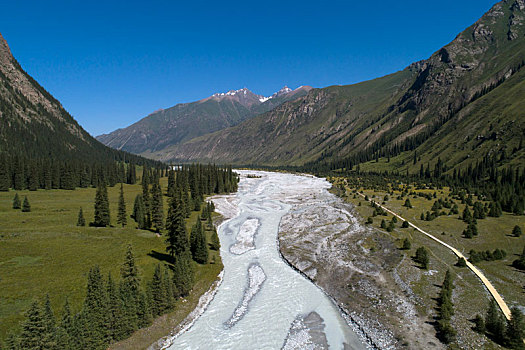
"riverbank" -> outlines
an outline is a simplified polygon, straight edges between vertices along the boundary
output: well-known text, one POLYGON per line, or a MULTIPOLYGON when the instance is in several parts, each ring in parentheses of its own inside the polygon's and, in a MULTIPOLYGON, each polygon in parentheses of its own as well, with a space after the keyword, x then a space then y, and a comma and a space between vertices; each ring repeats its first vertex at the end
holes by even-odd
POLYGON ((302 193, 302 198, 289 199, 292 209, 282 218, 279 230, 279 241, 280 251, 285 260, 292 266, 303 273, 329 295, 365 336, 371 346, 382 349, 410 348, 417 349, 444 349, 435 336, 435 331, 426 318, 418 314, 419 300, 411 290, 408 284, 400 279, 397 269, 405 259, 392 241, 383 235, 360 224, 350 205, 328 192, 329 183, 322 194, 315 191, 302 193))

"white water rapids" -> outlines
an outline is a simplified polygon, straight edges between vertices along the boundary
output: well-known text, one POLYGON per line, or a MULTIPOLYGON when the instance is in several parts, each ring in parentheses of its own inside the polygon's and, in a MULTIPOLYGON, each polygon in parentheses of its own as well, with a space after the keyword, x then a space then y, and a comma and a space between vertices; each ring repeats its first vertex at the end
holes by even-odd
POLYGON ((190 329, 174 338, 169 349, 322 349, 327 346, 331 349, 363 349, 366 347, 341 316, 338 309, 328 297, 312 283, 285 263, 279 254, 277 237, 281 218, 294 206, 300 205, 303 198, 328 199, 333 196, 326 191, 331 186, 326 180, 308 176, 254 171, 239 171, 242 175, 237 194, 213 198, 217 211, 229 219, 220 225, 221 256, 224 264, 224 274, 222 283, 207 308, 190 329), (246 174, 255 174, 262 178, 247 178, 246 174))

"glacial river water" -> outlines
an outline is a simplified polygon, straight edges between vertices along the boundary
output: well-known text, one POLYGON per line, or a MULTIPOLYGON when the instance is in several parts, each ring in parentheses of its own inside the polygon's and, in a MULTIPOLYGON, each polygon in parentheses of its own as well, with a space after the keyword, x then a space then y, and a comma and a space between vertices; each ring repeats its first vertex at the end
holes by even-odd
POLYGON ((331 194, 326 190, 331 186, 326 180, 312 177, 268 172, 240 171, 242 175, 237 194, 214 198, 217 211, 230 218, 219 226, 219 233, 224 271, 223 281, 206 310, 196 321, 190 329, 175 338, 169 349, 322 349, 328 347, 332 349, 364 349, 365 347, 340 314, 338 309, 322 291, 283 261, 279 253, 277 239, 280 220, 293 206, 300 205, 301 197, 330 198, 331 194), (262 178, 246 178, 246 174, 256 174, 262 178))

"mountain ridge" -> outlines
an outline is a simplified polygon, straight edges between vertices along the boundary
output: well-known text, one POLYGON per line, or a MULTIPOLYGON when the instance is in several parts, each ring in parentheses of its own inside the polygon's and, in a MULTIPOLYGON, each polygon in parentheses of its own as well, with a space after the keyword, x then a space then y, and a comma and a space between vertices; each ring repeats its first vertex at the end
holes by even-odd
POLYGON ((225 93, 216 93, 206 98, 193 102, 178 104, 172 107, 154 112, 127 127, 116 130, 110 133, 97 136, 98 140, 111 147, 141 154, 158 151, 175 144, 212 132, 236 125, 245 120, 272 109, 286 101, 306 95, 312 88, 308 86, 302 86, 294 90, 286 87, 268 97, 255 94, 246 88, 231 90, 225 93))
MULTIPOLYGON (((495 110, 482 112, 476 107, 486 102, 490 93, 504 97, 508 89, 521 90, 521 84, 510 86, 509 79, 518 74, 525 61, 524 0, 500 1, 477 21, 461 33, 450 43, 438 50, 427 59, 412 64, 403 70, 381 78, 346 86, 335 86, 314 90, 304 97, 284 104, 273 110, 233 127, 168 148, 150 156, 167 161, 210 161, 277 166, 310 164, 315 167, 325 163, 327 167, 344 167, 383 157, 399 157, 399 164, 405 171, 414 170, 411 160, 414 151, 428 142, 433 142, 439 148, 418 153, 423 161, 434 162, 441 156, 449 162, 448 167, 463 166, 485 154, 501 152, 518 144, 525 132, 524 113, 513 107, 513 115, 499 116, 495 110), (502 130, 498 139, 488 141, 471 151, 476 156, 468 157, 464 146, 457 145, 455 151, 435 140, 437 134, 443 137, 454 132, 448 125, 457 124, 466 117, 476 128, 464 126, 463 141, 474 148, 473 139, 490 128, 502 130), (504 123, 514 123, 515 129, 505 128, 504 123), (461 160, 453 154, 461 154, 467 158, 461 160)), ((513 106, 519 106, 519 100, 507 101, 513 106)), ((524 157, 520 151, 511 157, 524 157)))

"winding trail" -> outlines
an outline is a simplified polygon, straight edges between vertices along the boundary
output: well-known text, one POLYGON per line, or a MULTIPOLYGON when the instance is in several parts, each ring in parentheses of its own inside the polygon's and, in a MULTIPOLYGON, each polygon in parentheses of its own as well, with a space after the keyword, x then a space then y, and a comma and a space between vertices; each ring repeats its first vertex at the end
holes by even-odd
MULTIPOLYGON (((465 259, 467 267, 478 277, 493 297, 496 302, 505 316, 508 321, 511 317, 511 312, 508 306, 492 284, 478 268, 470 262, 468 260, 459 250, 430 234, 399 215, 388 208, 376 202, 370 201, 375 203, 375 204, 399 219, 405 221, 407 221, 409 225, 418 231, 422 233, 431 239, 435 241, 449 249, 459 258, 465 259)), ((366 196, 363 194, 358 192, 359 195, 364 198, 366 196)))

